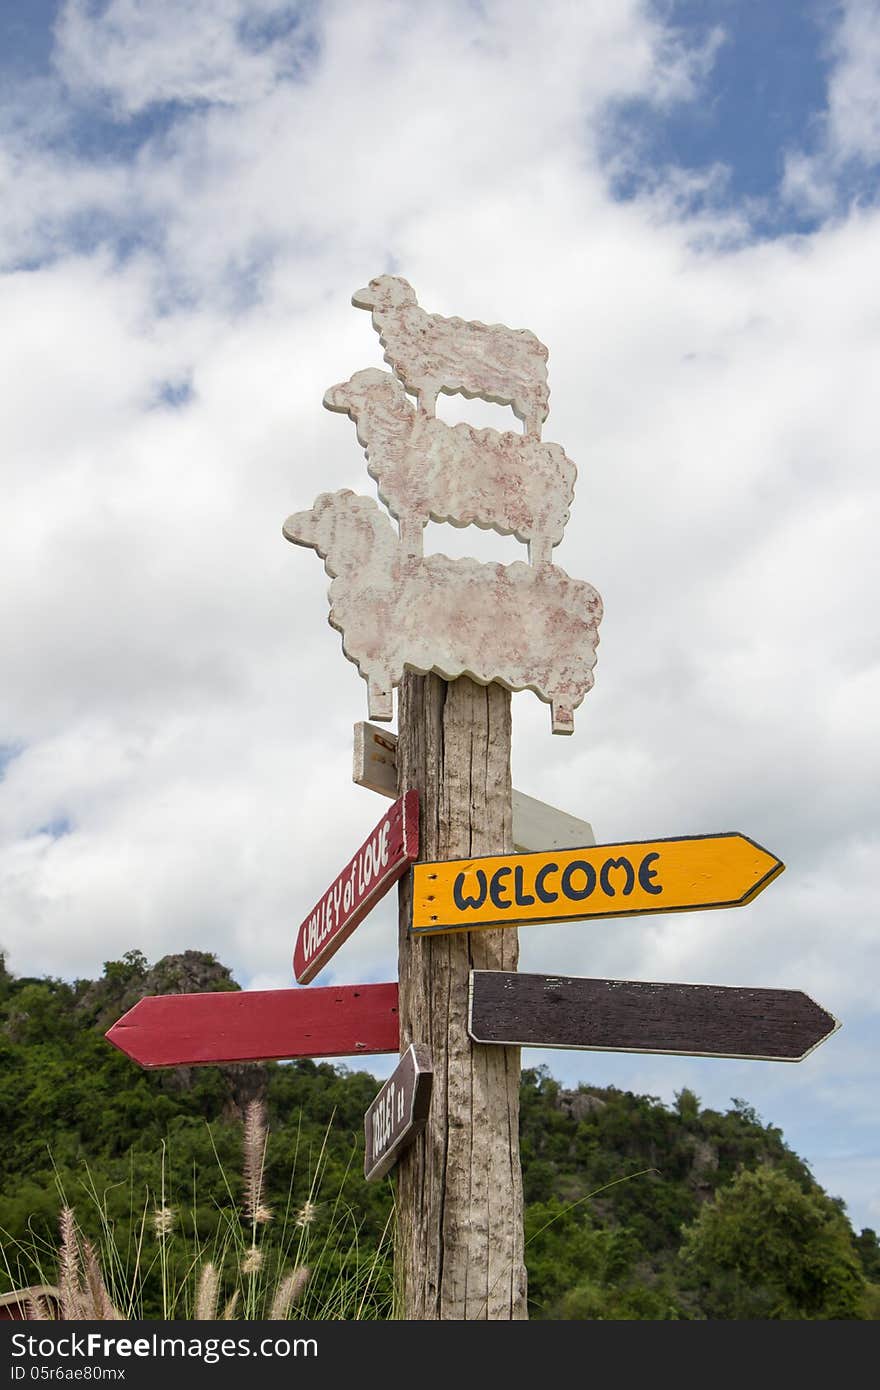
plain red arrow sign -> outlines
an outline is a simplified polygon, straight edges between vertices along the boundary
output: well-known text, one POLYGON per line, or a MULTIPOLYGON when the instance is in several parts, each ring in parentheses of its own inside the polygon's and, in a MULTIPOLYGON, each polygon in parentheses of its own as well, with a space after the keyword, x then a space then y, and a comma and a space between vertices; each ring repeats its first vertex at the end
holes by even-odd
POLYGON ((146 996, 108 1030, 107 1039, 143 1067, 194 1065, 307 1057, 324 1057, 396 1053, 399 1047, 398 986, 396 982, 358 986, 146 996))

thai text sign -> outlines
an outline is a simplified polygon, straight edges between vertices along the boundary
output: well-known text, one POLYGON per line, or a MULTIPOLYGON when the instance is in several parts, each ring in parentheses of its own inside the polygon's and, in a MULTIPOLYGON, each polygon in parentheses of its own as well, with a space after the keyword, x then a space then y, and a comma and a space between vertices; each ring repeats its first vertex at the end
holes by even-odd
POLYGON ((308 983, 322 968, 379 900, 402 874, 418 854, 418 792, 410 791, 395 802, 354 856, 334 881, 300 926, 293 957, 294 972, 298 983, 308 983))
POLYGON ((781 861, 744 835, 729 832, 716 835, 596 846, 519 855, 515 854, 414 865, 413 933, 456 931, 519 924, 736 906, 749 902, 785 868, 781 861))
POLYGON ((400 1063, 365 1114, 365 1153, 364 1174, 367 1181, 376 1180, 385 1175, 396 1162, 401 1151, 410 1144, 423 1129, 428 1117, 433 1077, 431 1057, 427 1048, 413 1043, 402 1056, 400 1063))

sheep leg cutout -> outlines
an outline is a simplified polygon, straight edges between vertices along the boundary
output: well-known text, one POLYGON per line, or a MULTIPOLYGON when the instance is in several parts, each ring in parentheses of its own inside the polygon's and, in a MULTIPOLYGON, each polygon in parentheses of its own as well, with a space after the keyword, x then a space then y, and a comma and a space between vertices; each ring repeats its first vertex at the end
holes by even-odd
POLYGON ((557 701, 552 701, 551 706, 551 725, 553 734, 568 735, 574 732, 574 718, 572 710, 564 707, 557 701))
POLYGON ((544 537, 533 537, 528 544, 529 564, 534 567, 542 564, 551 562, 552 554, 552 542, 544 537))
POLYGON ((531 689, 551 708, 553 733, 566 734, 573 732, 573 712, 592 686, 602 602, 595 589, 548 562, 533 568, 519 561, 507 566, 435 555, 420 558, 408 555, 388 517, 373 499, 345 491, 320 495, 311 510, 289 517, 283 530, 289 541, 318 550, 333 581, 329 589, 331 625, 343 634, 343 651, 367 680, 370 718, 389 720, 392 716, 392 687, 401 680, 404 668, 422 672, 433 671, 450 681, 466 674, 482 685, 496 681, 511 690, 531 689))
POLYGON ((418 400, 421 411, 430 418, 436 418, 436 406, 441 387, 439 383, 423 379, 420 383, 418 389, 418 400))
POLYGON ((403 549, 409 556, 422 557, 424 545, 424 521, 421 517, 409 515, 401 515, 399 522, 399 529, 400 543, 403 549))

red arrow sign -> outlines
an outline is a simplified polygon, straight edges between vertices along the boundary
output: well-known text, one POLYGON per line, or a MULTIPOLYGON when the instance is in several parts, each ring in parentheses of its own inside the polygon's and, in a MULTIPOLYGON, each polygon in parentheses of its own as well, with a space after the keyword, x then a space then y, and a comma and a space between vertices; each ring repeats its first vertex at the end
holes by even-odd
POLYGON ((418 856, 418 793, 412 789, 396 801, 300 926, 293 957, 295 978, 303 985, 312 980, 352 933, 356 927, 418 856))
POLYGON ((108 1030, 106 1038, 143 1067, 194 1065, 279 1059, 365 1055, 399 1051, 398 986, 395 982, 357 986, 146 996, 108 1030))

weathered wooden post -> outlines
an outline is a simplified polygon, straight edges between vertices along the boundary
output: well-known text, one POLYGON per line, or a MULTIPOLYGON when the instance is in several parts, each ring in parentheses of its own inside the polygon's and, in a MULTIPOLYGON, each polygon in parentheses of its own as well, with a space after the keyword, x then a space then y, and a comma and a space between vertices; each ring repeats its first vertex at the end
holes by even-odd
MULTIPOLYGON (((403 1316, 416 1319, 521 1319, 527 1317, 519 1134, 520 1049, 473 1045, 466 1030, 470 969, 517 970, 518 942, 515 929, 447 934, 422 940, 411 937, 412 877, 400 881, 399 971, 401 1050, 414 1040, 427 1043, 433 1060, 434 1084, 430 1123, 398 1163, 396 1274, 403 1316)), ((401 682, 397 758, 399 786, 418 789, 420 800, 420 857, 429 861, 512 850, 510 693, 497 684, 480 686, 465 676, 448 683, 437 676, 407 673, 401 682)))

